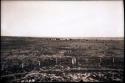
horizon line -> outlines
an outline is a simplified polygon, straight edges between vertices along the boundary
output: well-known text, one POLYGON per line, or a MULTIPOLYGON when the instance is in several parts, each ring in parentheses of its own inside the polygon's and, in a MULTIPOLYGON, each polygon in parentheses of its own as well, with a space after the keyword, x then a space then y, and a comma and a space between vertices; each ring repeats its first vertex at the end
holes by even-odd
POLYGON ((49 36, 40 36, 42 37, 38 36, 2 36, 1 34, 1 37, 23 37, 27 38, 25 37, 30 38, 63 38, 76 39, 89 39, 90 38, 94 39, 97 38, 95 39, 102 38, 107 38, 111 39, 114 38, 112 39, 117 38, 124 39, 124 37, 108 37, 110 36, 106 37, 98 37, 100 36, 96 37, 91 37, 93 36, 89 37, 91 36, 87 37, 63 37, 59 36, 61 37, 57 37, 51 36, 53 37, 49 36))

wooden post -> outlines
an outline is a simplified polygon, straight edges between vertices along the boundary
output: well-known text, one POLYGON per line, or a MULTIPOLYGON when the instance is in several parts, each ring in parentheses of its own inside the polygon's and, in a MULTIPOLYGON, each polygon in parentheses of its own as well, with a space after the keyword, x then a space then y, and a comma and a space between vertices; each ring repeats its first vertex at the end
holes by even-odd
POLYGON ((22 62, 21 67, 24 68, 24 63, 23 64, 22 62))
POLYGON ((99 61, 99 67, 101 67, 101 64, 102 60, 100 56, 99 61))
POLYGON ((114 71, 113 73, 113 80, 114 78, 114 71))
POLYGON ((4 70, 4 63, 2 66, 2 70, 4 70))
POLYGON ((101 61, 101 56, 100 59, 100 64, 102 60, 101 61))
POLYGON ((113 58, 113 64, 114 62, 114 56, 113 58))
POLYGON ((57 56, 56 58, 56 66, 57 64, 57 56))
POLYGON ((72 59, 72 63, 73 65, 76 64, 76 58, 74 56, 72 59))
POLYGON ((38 61, 39 67, 41 65, 40 62, 41 61, 38 61))
POLYGON ((74 64, 73 57, 72 59, 72 64, 74 64))

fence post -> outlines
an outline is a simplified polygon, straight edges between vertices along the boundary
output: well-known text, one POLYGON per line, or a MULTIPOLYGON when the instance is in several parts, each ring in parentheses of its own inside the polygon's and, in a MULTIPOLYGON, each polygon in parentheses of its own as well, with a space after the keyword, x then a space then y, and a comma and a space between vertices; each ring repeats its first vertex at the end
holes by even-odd
POLYGON ((113 81, 114 79, 114 71, 113 73, 113 81))
POLYGON ((101 63, 102 61, 101 57, 99 57, 99 67, 101 67, 101 63))
POLYGON ((76 64, 76 58, 74 57, 72 57, 72 63, 73 65, 76 64))
POLYGON ((57 64, 57 56, 56 58, 56 66, 57 64))
POLYGON ((114 56, 113 58, 113 64, 114 62, 114 56))
POLYGON ((2 70, 4 70, 4 63, 2 66, 2 70))
POLYGON ((41 65, 40 62, 41 61, 38 61, 39 67, 41 65))
POLYGON ((21 67, 24 68, 24 63, 23 64, 22 62, 21 67))
POLYGON ((102 60, 100 56, 100 64, 102 60))

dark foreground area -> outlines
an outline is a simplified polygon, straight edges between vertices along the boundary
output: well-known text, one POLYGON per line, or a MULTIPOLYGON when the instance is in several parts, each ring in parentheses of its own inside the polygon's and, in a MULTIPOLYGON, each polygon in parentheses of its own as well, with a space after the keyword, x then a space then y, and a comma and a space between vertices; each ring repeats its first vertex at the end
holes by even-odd
POLYGON ((86 82, 107 82, 115 81, 122 82, 123 80, 124 60, 124 41, 123 39, 101 38, 78 39, 64 38, 41 38, 21 37, 8 37, 2 36, 1 39, 1 80, 8 82, 61 82, 81 82, 79 81, 86 82))

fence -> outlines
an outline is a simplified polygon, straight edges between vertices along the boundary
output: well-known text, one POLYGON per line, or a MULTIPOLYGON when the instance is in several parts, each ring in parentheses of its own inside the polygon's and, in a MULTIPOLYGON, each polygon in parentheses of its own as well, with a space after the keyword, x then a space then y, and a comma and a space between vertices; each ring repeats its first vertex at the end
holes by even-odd
POLYGON ((119 68, 123 68, 124 62, 124 58, 122 57, 87 57, 81 56, 77 57, 65 56, 45 56, 41 58, 37 57, 36 61, 28 60, 30 61, 25 60, 27 61, 19 61, 19 64, 17 60, 16 64, 15 62, 7 62, 10 64, 5 63, 0 65, 2 66, 1 69, 3 70, 7 69, 11 69, 13 67, 18 67, 23 69, 27 67, 28 69, 28 67, 31 68, 38 68, 50 66, 50 67, 52 66, 59 65, 64 66, 77 67, 75 66, 80 67, 104 67, 119 68), (15 66, 12 66, 13 65, 15 66))

